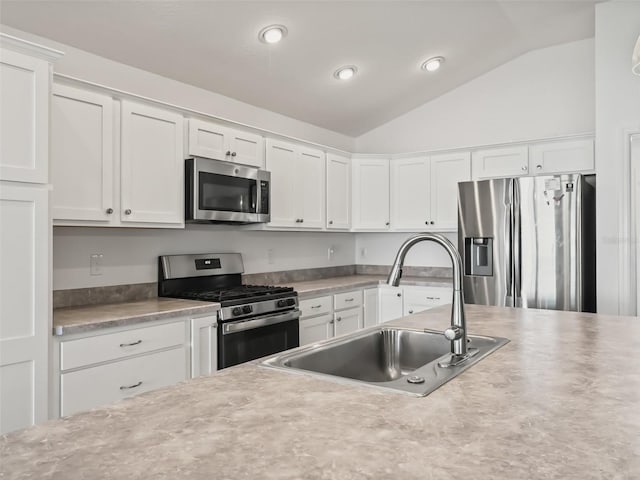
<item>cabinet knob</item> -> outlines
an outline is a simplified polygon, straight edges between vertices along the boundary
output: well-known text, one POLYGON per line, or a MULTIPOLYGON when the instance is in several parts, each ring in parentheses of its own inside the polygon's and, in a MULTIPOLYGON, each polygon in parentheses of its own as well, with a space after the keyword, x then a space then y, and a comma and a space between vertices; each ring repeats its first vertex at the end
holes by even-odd
POLYGON ((336 319, 339 323, 342 319, 341 317, 337 317, 336 319))
POLYGON ((304 219, 300 219, 300 223, 303 223, 304 221, 304 219))
POLYGON ((386 222, 385 225, 388 226, 390 225, 390 222, 386 222))
POLYGON ((401 293, 397 293, 397 297, 401 297, 403 295, 401 293))
POLYGON ((537 166, 536 164, 536 168, 539 170, 543 169, 542 168, 542 165, 538 164, 537 166))
POLYGON ((415 312, 413 310, 409 310, 408 312, 409 314, 413 314, 415 312))
POLYGON ((126 209, 124 213, 126 214, 124 215, 129 215, 133 212, 132 211, 131 209, 126 209))
POLYGON ((430 221, 430 224, 433 225, 436 223, 434 221, 430 221))
POLYGON ((527 171, 528 169, 529 168, 525 165, 524 164, 521 168, 522 171, 527 171))
POLYGON ((107 208, 106 211, 107 214, 112 214, 114 210, 112 209, 114 208, 107 208))
POLYGON ((425 225, 428 225, 429 223, 429 221, 425 221, 425 225))
POLYGON ((229 150, 224 154, 227 156, 231 155, 231 151, 229 150))
POLYGON ((334 222, 331 220, 329 221, 329 225, 333 225, 334 222))
POLYGON ((334 324, 334 322, 335 321, 331 320, 330 319, 329 324, 334 324))
POLYGON ((238 154, 236 152, 232 152, 231 155, 233 157, 234 157, 238 154))

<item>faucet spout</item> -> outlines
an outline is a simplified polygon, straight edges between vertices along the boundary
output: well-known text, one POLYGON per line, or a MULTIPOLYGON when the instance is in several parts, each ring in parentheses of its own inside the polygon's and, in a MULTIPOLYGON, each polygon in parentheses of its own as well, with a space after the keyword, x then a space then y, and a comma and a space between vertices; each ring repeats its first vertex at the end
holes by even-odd
POLYGON ((423 241, 432 241, 442 246, 447 252, 452 262, 453 270, 453 292, 451 318, 451 327, 445 331, 445 337, 451 341, 451 353, 457 360, 455 364, 462 360, 467 358, 467 336, 464 310, 463 277, 462 259, 453 243, 441 234, 429 233, 421 233, 406 240, 399 249, 387 280, 387 284, 391 286, 398 286, 402 275, 402 269, 407 253, 414 245, 423 241))

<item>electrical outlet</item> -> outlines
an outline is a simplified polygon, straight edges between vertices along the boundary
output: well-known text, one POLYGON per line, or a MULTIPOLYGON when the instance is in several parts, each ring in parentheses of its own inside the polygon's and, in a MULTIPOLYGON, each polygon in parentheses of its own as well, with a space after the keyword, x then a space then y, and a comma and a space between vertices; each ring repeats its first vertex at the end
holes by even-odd
POLYGON ((268 264, 273 264, 275 263, 274 258, 275 257, 275 253, 274 249, 268 249, 267 252, 267 256, 268 264))
POLYGON ((365 258, 367 254, 367 248, 363 247, 362 247, 360 251, 360 254, 361 258, 365 258))
POLYGON ((103 254, 92 254, 90 257, 90 275, 97 276, 102 275, 103 271, 103 254))
POLYGON ((333 260, 335 255, 335 250, 337 249, 333 245, 329 247, 327 251, 327 256, 328 260, 333 260))

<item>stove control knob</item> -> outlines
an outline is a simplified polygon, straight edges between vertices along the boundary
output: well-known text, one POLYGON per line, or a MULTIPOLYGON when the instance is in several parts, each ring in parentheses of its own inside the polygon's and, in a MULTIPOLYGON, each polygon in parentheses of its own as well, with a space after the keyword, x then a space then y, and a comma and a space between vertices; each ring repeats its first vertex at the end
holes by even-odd
POLYGON ((288 299, 287 300, 287 306, 292 306, 296 304, 294 303, 296 303, 294 299, 290 298, 288 299))
POLYGON ((253 309, 251 305, 247 305, 242 307, 242 311, 244 314, 248 314, 252 313, 253 309))
POLYGON ((240 307, 236 307, 232 309, 232 315, 234 316, 238 316, 243 314, 243 309, 240 307))
POLYGON ((278 308, 283 308, 287 306, 287 300, 283 299, 279 300, 278 300, 276 305, 277 305, 278 308))

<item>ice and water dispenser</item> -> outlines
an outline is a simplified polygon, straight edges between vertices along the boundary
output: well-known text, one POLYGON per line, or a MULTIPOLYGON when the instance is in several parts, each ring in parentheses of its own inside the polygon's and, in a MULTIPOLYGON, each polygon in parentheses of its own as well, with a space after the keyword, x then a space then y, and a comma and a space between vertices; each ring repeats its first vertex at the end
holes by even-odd
POLYGON ((464 263, 465 275, 478 276, 493 276, 493 238, 487 237, 466 237, 464 240, 464 263))

